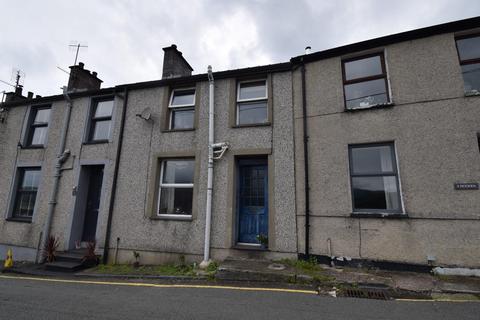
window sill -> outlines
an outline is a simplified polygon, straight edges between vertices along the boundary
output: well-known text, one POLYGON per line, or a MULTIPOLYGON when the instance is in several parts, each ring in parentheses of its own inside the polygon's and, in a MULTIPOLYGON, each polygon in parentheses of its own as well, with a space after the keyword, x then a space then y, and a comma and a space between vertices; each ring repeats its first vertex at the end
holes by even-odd
POLYGON ((197 130, 194 128, 189 128, 187 129, 166 129, 161 131, 162 133, 179 132, 189 132, 197 130))
POLYGON ((254 244, 248 245, 249 244, 245 244, 237 243, 231 248, 239 250, 259 251, 268 251, 268 247, 262 247, 259 243, 258 245, 254 244))
POLYGON ((352 214, 351 212, 351 217, 358 218, 376 218, 395 219, 406 219, 408 218, 408 214, 404 213, 396 213, 376 212, 353 212, 352 214))
POLYGON ((345 112, 353 112, 363 110, 374 109, 378 109, 392 107, 395 105, 393 102, 387 102, 387 103, 372 105, 366 107, 362 107, 350 108, 351 109, 345 108, 345 112))
POLYGON ((240 128, 257 127, 262 127, 271 126, 271 122, 265 122, 267 123, 250 124, 233 125, 232 128, 240 128))
POLYGON ((88 145, 103 144, 111 142, 107 139, 105 140, 99 140, 89 141, 83 142, 84 145, 88 145))
POLYGON ((30 218, 22 218, 14 217, 10 217, 6 219, 6 221, 13 222, 28 223, 32 223, 32 219, 30 218))
POLYGON ((166 220, 183 221, 192 221, 192 215, 168 215, 164 214, 166 215, 157 215, 150 217, 153 220, 166 220))
POLYGON ((46 147, 43 145, 31 145, 27 146, 23 146, 20 148, 24 150, 27 149, 43 149, 46 147))
POLYGON ((464 93, 465 97, 471 97, 480 96, 480 91, 476 90, 469 90, 471 91, 467 91, 464 93))

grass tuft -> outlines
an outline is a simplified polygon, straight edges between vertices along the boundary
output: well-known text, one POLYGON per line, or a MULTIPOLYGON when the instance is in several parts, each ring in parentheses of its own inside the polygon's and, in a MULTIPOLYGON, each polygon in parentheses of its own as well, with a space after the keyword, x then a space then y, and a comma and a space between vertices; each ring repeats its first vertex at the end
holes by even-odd
POLYGON ((101 264, 91 270, 92 273, 98 273, 120 275, 157 275, 180 276, 195 276, 194 268, 193 265, 178 265, 170 264, 150 266, 151 265, 144 265, 137 267, 132 266, 134 265, 121 265, 101 264))

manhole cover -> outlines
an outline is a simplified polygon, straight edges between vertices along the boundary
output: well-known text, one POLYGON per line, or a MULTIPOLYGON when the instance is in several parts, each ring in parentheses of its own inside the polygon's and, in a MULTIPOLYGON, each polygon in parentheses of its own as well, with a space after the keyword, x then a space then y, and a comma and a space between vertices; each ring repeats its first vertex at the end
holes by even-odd
POLYGON ((278 263, 273 263, 268 266, 268 269, 275 270, 282 270, 286 269, 286 266, 282 264, 278 263))

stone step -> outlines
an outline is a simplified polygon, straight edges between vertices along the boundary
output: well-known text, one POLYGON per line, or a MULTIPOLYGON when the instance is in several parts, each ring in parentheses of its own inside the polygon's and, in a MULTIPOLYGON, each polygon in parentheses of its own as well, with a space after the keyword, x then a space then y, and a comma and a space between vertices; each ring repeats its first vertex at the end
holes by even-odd
POLYGON ((74 272, 82 269, 85 268, 84 264, 80 261, 55 261, 53 262, 47 263, 44 265, 46 270, 50 271, 69 272, 74 272))
POLYGON ((66 261, 77 262, 81 262, 85 256, 85 254, 84 253, 72 252, 63 252, 61 253, 57 253, 56 257, 56 261, 66 261))

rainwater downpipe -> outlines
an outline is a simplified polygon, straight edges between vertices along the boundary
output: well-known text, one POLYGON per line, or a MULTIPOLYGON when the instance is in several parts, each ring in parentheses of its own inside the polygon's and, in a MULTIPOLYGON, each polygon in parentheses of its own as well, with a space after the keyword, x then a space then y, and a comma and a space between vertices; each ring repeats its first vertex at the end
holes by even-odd
MULTIPOLYGON (((67 91, 67 87, 63 87, 63 93, 64 97, 67 102, 67 106, 60 141, 58 152, 57 161, 55 166, 55 170, 54 179, 51 196, 50 200, 48 204, 48 210, 46 220, 42 234, 43 234, 43 240, 41 243, 40 250, 44 247, 48 240, 50 236, 50 231, 54 212, 57 201, 58 190, 60 179, 62 175, 62 170, 61 168, 63 164, 68 158, 70 155, 70 151, 65 149, 66 139, 68 131, 71 113, 72 105, 72 101, 67 91)), ((41 256, 40 261, 42 263, 44 262, 44 258, 45 257, 41 256)))
MULTIPOLYGON (((127 105, 129 90, 128 92, 128 87, 125 87, 123 97, 123 104, 121 121, 120 128, 119 137, 115 161, 114 173, 113 178, 112 185, 112 189, 107 220, 105 239, 104 247, 102 256, 102 260, 103 264, 107 264, 108 260, 110 241, 112 220, 114 205, 116 195, 119 166, 120 158, 123 144, 124 126, 125 128, 126 112, 127 105)), ((117 246, 115 256, 115 260, 118 253, 118 243, 121 239, 117 238, 117 246)))
POLYGON ((308 144, 309 136, 308 138, 307 117, 307 110, 306 87, 306 79, 305 72, 306 74, 305 63, 302 57, 301 62, 301 74, 302 96, 302 102, 303 124, 303 135, 304 157, 304 171, 305 201, 305 258, 309 259, 310 252, 309 248, 310 232, 310 198, 309 175, 309 161, 308 144))
POLYGON ((211 226, 212 204, 213 180, 213 168, 214 160, 213 155, 214 133, 214 80, 211 66, 208 66, 209 94, 209 125, 208 148, 208 162, 207 185, 206 215, 205 235, 204 252, 204 256, 203 260, 200 265, 200 267, 205 268, 210 264, 210 240, 211 226))

